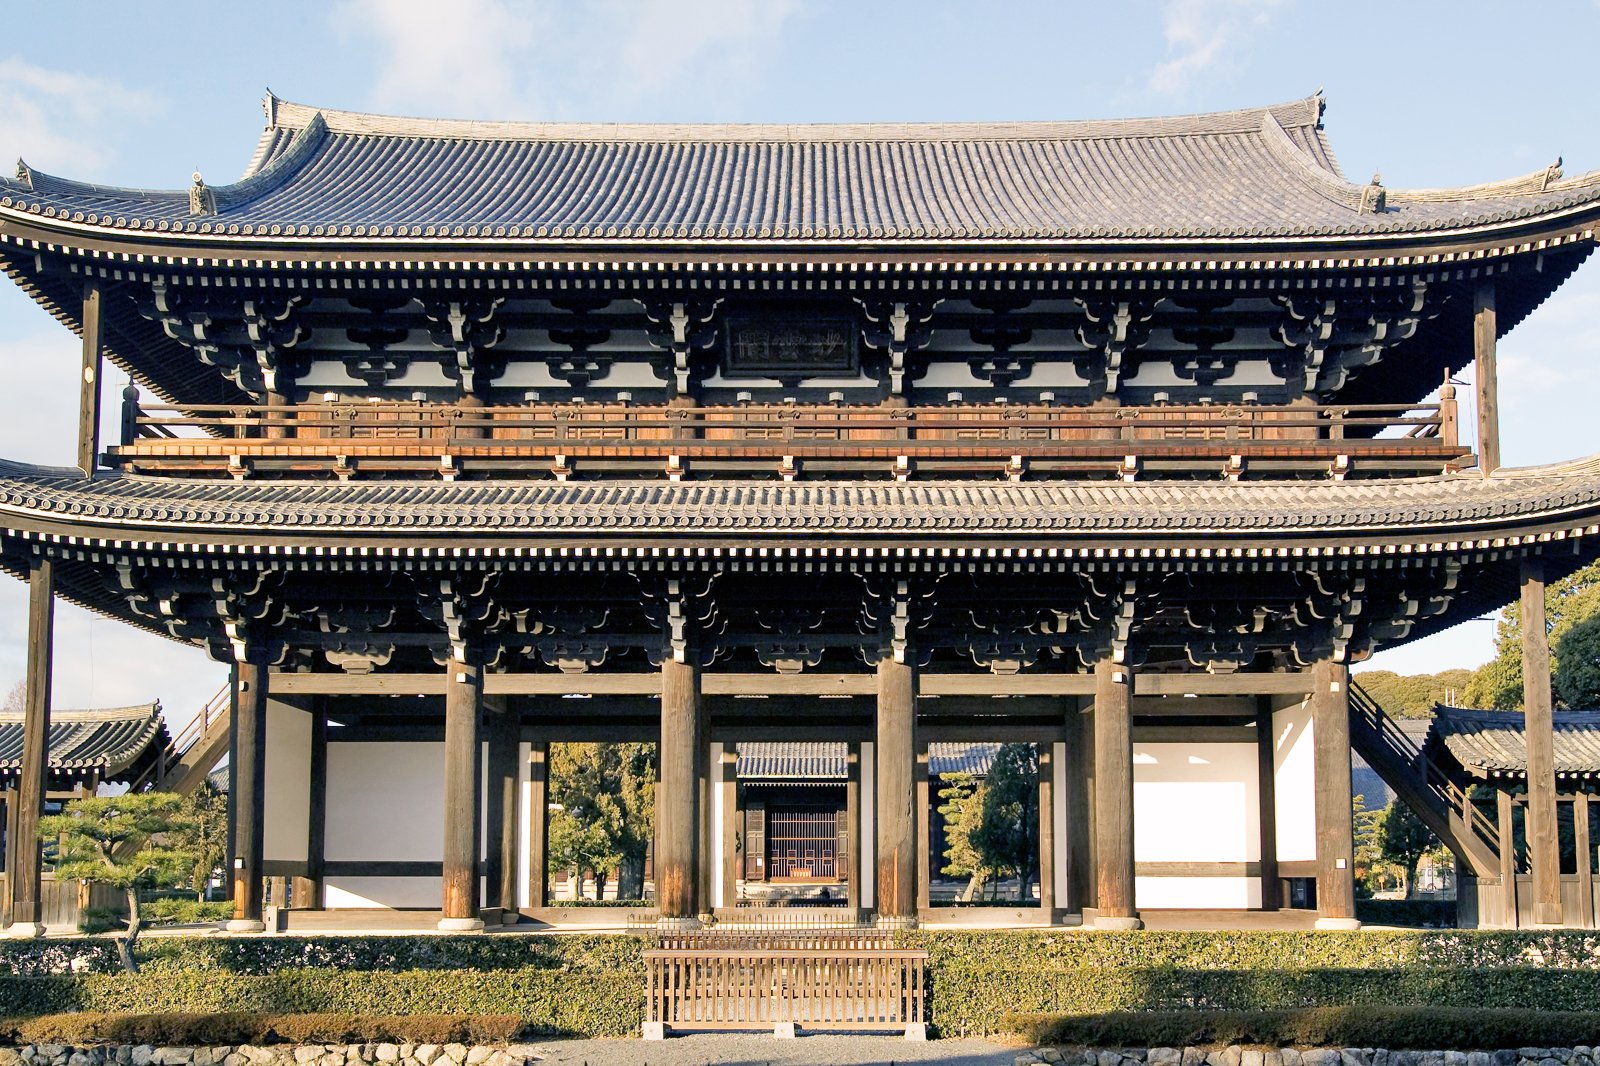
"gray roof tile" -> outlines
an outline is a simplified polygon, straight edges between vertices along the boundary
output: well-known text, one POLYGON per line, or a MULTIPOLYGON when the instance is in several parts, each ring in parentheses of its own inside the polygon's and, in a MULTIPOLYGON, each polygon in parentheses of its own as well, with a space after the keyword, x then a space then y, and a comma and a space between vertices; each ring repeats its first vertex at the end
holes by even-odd
MULTIPOLYGON (((120 708, 88 710, 53 710, 50 717, 48 764, 53 777, 78 778, 91 774, 114 779, 153 749, 165 744, 167 735, 159 703, 120 708)), ((19 712, 0 713, 0 777, 13 777, 21 772, 23 745, 23 716, 19 712)))
POLYGON ((1600 173, 1563 181, 1555 167, 1509 182, 1458 190, 1388 191, 1385 210, 1373 211, 1371 188, 1344 180, 1321 133, 1321 98, 1280 105, 1203 115, 1098 122, 745 126, 631 126, 431 121, 319 109, 268 99, 269 123, 245 179, 209 189, 216 213, 192 216, 189 190, 138 190, 89 185, 22 168, 16 180, 0 179, 0 209, 113 228, 254 238, 442 240, 612 240, 638 244, 696 242, 985 242, 1292 236, 1329 237, 1445 230, 1527 217, 1600 200, 1600 173))
MULTIPOLYGON (((1524 715, 1520 712, 1491 711, 1438 707, 1427 738, 1430 745, 1442 745, 1463 766, 1486 776, 1526 776, 1527 756, 1524 715)), ((1600 774, 1600 711, 1559 711, 1554 714, 1554 749, 1556 773, 1562 776, 1600 774)))

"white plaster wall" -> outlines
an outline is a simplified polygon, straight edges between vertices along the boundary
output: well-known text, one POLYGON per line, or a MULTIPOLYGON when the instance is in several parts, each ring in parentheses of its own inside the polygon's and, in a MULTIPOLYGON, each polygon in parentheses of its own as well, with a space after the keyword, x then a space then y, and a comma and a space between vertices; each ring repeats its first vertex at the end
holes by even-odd
POLYGON ((442 877, 373 877, 352 876, 326 878, 324 889, 325 906, 330 909, 439 909, 442 896, 442 877))
MULTIPOLYGON (((1134 741, 1134 834, 1136 863, 1242 863, 1260 860, 1260 800, 1256 746, 1251 743, 1143 743, 1134 741)), ((1140 908, 1240 908, 1260 905, 1259 877, 1136 877, 1135 902, 1140 908)))
POLYGON ((708 805, 708 831, 711 906, 715 908, 727 905, 723 898, 725 850, 725 835, 723 829, 723 790, 721 786, 724 771, 720 767, 725 744, 719 742, 710 744, 706 764, 709 770, 708 805))
MULTIPOLYGON (((325 856, 328 861, 442 861, 443 837, 443 742, 336 742, 328 744, 327 823, 325 834, 325 856)), ((440 878, 431 878, 436 890, 431 903, 438 906, 440 878)))
POLYGON ((1316 857, 1315 770, 1312 721, 1309 705, 1305 703, 1273 712, 1275 787, 1275 812, 1278 861, 1283 862, 1314 861, 1316 857))
POLYGON ((1067 786, 1065 775, 1067 745, 1063 742, 1055 742, 1052 746, 1052 817, 1054 846, 1054 882, 1058 907, 1065 904, 1072 841, 1070 837, 1074 830, 1067 822, 1067 786))
POLYGON ((264 859, 271 861, 305 862, 308 857, 312 715, 297 707, 269 699, 267 705, 265 776, 265 816, 263 828, 264 859))
POLYGON ((532 871, 530 863, 530 842, 532 809, 531 802, 531 743, 523 742, 518 745, 518 802, 517 806, 518 826, 518 881, 517 898, 518 906, 526 908, 531 906, 530 882, 532 871))

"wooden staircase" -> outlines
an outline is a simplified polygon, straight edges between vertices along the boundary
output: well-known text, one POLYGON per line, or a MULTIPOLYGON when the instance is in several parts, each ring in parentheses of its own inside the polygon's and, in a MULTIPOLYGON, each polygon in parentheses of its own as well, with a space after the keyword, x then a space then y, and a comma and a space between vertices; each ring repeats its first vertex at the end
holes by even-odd
POLYGON ((186 795, 198 789, 228 749, 231 723, 231 684, 225 683, 201 709, 200 713, 172 739, 147 771, 130 784, 130 792, 165 791, 186 795))
POLYGON ((1498 878, 1500 870, 1500 844, 1498 828, 1475 809, 1465 788, 1449 778, 1357 683, 1349 685, 1350 733, 1352 747, 1417 815, 1478 877, 1498 878))

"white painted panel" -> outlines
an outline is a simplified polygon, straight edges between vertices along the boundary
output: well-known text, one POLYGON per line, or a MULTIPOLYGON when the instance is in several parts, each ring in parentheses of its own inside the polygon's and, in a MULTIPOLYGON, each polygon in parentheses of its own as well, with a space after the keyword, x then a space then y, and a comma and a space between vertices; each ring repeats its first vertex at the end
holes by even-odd
POLYGON ((374 877, 350 876, 326 878, 324 892, 325 906, 330 909, 395 909, 399 908, 438 909, 442 895, 442 876, 403 877, 374 877))
POLYGON ((1135 858, 1137 862, 1239 862, 1260 861, 1260 816, 1256 744, 1248 743, 1134 743, 1134 820, 1135 858))
POLYGON ((265 778, 265 813, 263 829, 264 858, 269 861, 305 862, 308 857, 312 715, 305 710, 268 698, 267 707, 265 778))
POLYGON ((723 828, 723 794, 722 781, 726 771, 722 766, 724 743, 718 742, 709 745, 709 752, 706 765, 711 769, 709 793, 709 815, 708 824, 711 904, 713 908, 728 905, 723 898, 725 851, 725 834, 723 828))
POLYGON ((531 872, 530 858, 532 809, 531 804, 531 743, 523 742, 518 745, 518 786, 517 790, 518 844, 518 877, 517 900, 519 906, 525 908, 531 906, 530 886, 531 872))
POLYGON ((1256 877, 1135 877, 1136 906, 1140 909, 1248 909, 1261 907, 1260 879, 1256 877))
POLYGON ((1313 729, 1309 704, 1302 704, 1273 712, 1275 785, 1275 814, 1278 858, 1280 862, 1315 861, 1316 855, 1315 771, 1313 729))
POLYGON ((875 909, 876 816, 875 771, 874 746, 873 742, 861 742, 858 765, 860 802, 861 806, 859 821, 860 836, 857 862, 854 871, 860 882, 859 904, 862 909, 875 909))
MULTIPOLYGON (((327 861, 442 861, 443 821, 443 743, 413 742, 332 742, 328 746, 327 822, 325 848, 327 861)), ((439 879, 434 877, 435 894, 429 905, 437 906, 439 879)))

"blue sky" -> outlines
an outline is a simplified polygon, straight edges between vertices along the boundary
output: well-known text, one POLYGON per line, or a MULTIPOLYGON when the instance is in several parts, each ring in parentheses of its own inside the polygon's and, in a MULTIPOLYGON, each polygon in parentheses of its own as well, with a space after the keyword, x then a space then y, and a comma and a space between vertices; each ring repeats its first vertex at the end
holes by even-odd
MULTIPOLYGON (((64 176, 129 185, 182 187, 196 167, 215 185, 241 172, 259 135, 263 91, 321 106, 445 117, 619 121, 906 121, 1088 118, 1214 110, 1295 99, 1325 88, 1329 136, 1347 174, 1360 179, 1379 171, 1389 187, 1471 184, 1535 170, 1564 154, 1568 174, 1600 167, 1593 43, 1600 28, 1598 0, 1509 3, 1296 3, 1289 0, 1184 0, 1117 4, 868 0, 604 0, 592 3, 500 0, 351 0, 233 4, 168 0, 158 5, 61 1, 11 10, 0 52, 0 151, 64 176)), ((1505 462, 1536 464, 1600 451, 1591 419, 1600 399, 1600 265, 1590 265, 1501 345, 1505 462)), ((203 655, 62 605, 58 618, 57 706, 162 700, 180 722, 225 678, 203 655)), ((10 286, 0 287, 0 457, 40 462, 71 461, 76 341, 10 286)), ((1471 621, 1442 636, 1382 655, 1372 665, 1412 672, 1475 664, 1491 654, 1492 624, 1471 621)), ((25 613, 21 585, 0 582, 0 689, 22 673, 25 613)))

